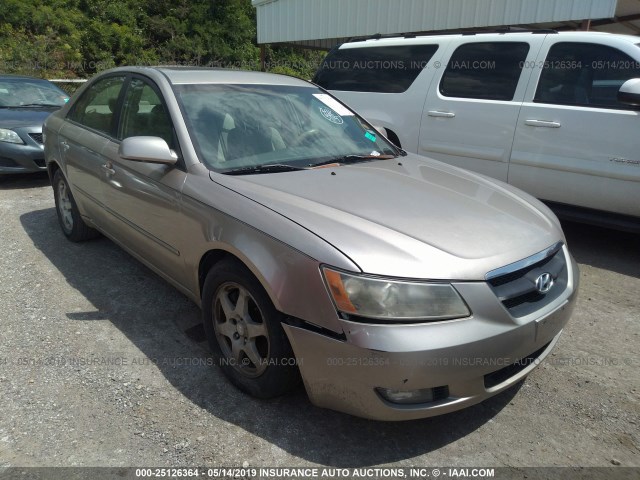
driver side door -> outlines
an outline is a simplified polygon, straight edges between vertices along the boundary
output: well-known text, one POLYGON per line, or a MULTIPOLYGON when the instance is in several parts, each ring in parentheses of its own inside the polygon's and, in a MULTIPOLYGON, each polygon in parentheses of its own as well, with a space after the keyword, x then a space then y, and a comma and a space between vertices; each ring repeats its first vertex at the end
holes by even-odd
POLYGON ((109 167, 105 189, 105 202, 109 215, 110 226, 109 231, 119 243, 158 272, 183 285, 187 282, 182 253, 179 249, 181 228, 180 204, 181 192, 187 173, 181 160, 175 165, 165 165, 122 159, 118 153, 120 144, 123 139, 136 136, 154 136, 163 138, 172 149, 179 150, 171 119, 159 89, 149 78, 135 75, 130 78, 121 106, 120 121, 117 130, 117 141, 112 141, 105 147, 103 155, 108 159, 109 167))

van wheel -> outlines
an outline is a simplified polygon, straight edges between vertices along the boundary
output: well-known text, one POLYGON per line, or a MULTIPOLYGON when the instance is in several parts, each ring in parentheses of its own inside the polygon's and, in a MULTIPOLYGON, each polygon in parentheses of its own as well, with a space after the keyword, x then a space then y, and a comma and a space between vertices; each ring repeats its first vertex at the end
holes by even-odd
POLYGON ((63 232, 68 239, 74 242, 80 242, 94 238, 100 234, 92 228, 88 227, 82 219, 68 184, 61 171, 57 170, 54 175, 53 182, 54 197, 58 220, 63 232))
POLYGON ((300 376, 291 347, 281 324, 282 314, 276 310, 262 286, 246 267, 236 260, 229 259, 222 261, 211 269, 205 280, 203 292, 203 321, 208 340, 212 351, 224 373, 234 385, 243 391, 259 398, 270 398, 289 392, 299 384, 300 376))
POLYGON ((402 148, 401 143, 396 133, 393 131, 389 129, 385 129, 386 133, 387 133, 386 137, 396 146, 399 148, 402 148))

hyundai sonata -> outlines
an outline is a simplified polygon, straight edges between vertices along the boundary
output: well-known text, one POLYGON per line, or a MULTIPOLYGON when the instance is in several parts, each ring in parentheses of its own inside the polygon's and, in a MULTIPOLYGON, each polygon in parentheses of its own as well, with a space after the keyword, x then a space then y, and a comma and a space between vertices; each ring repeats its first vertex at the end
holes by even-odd
POLYGON ((380 420, 405 420, 441 414, 475 404, 519 382, 552 350, 573 310, 578 284, 578 272, 556 217, 538 200, 503 183, 400 150, 344 104, 313 84, 289 77, 262 73, 203 69, 117 68, 95 77, 64 107, 47 119, 45 152, 61 229, 71 241, 84 240, 102 232, 201 306, 204 325, 212 350, 225 374, 239 389, 259 397, 273 397, 293 389, 301 379, 312 402, 317 405, 380 420))

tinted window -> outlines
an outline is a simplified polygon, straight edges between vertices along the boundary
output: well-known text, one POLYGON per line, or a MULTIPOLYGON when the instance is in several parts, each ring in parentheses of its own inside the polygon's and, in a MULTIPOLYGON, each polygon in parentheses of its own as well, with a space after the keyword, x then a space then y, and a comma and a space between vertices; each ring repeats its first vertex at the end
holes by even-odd
POLYGON ((151 85, 140 79, 133 78, 126 92, 118 136, 121 139, 134 136, 155 136, 163 138, 173 149, 173 129, 169 115, 161 99, 151 85))
POLYGON ((454 52, 441 81, 440 88, 441 94, 448 97, 470 98, 479 99, 509 101, 513 100, 523 66, 529 51, 529 44, 518 42, 469 43, 460 47, 454 52))
POLYGON ((409 46, 386 47, 350 48, 335 50, 329 53, 322 64, 314 79, 315 83, 329 90, 356 91, 386 93, 401 93, 407 90, 438 49, 438 45, 407 45, 409 46))
POLYGON ((564 42, 556 44, 551 49, 544 64, 534 102, 585 106, 601 108, 614 108, 627 109, 631 107, 618 103, 617 94, 623 83, 632 78, 640 78, 640 63, 615 48, 594 44, 564 42))
POLYGON ((82 95, 73 107, 68 116, 72 120, 77 122, 85 126, 110 135, 113 131, 114 115, 119 95, 123 85, 125 77, 109 77, 99 81, 90 86, 82 95))

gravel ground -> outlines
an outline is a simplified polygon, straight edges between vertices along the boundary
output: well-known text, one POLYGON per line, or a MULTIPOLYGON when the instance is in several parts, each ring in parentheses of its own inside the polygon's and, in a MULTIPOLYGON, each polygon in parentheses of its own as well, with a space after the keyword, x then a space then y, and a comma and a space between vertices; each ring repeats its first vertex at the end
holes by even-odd
POLYGON ((376 423, 311 406, 303 391, 272 401, 257 401, 236 391, 212 364, 199 323, 199 309, 186 298, 105 238, 81 244, 68 243, 57 225, 51 188, 45 175, 0 178, 0 275, 0 394, 4 402, 0 414, 0 466, 290 466, 323 465, 335 467, 444 465, 456 466, 640 466, 640 236, 566 223, 569 246, 581 267, 581 291, 575 313, 550 359, 518 386, 475 407, 441 417, 406 423, 376 423))

